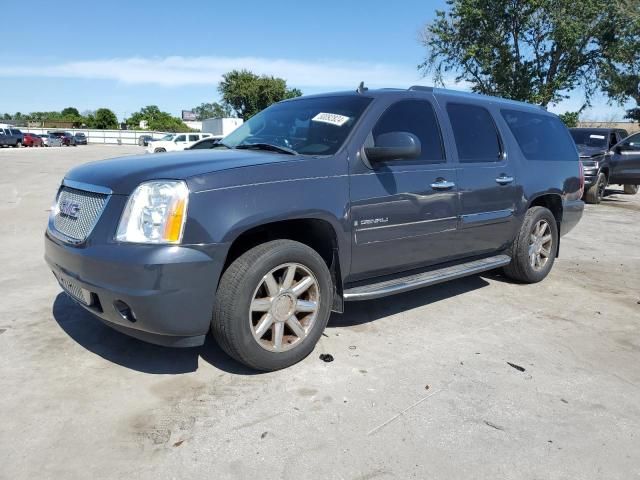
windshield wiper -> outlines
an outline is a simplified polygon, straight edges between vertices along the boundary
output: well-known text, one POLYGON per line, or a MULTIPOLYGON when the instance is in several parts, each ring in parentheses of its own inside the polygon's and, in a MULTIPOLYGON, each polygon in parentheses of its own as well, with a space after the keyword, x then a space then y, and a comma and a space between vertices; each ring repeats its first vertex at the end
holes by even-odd
POLYGON ((237 149, 250 149, 263 150, 274 151, 288 154, 297 156, 298 152, 292 149, 282 146, 265 143, 249 143, 247 144, 241 144, 234 147, 237 149))

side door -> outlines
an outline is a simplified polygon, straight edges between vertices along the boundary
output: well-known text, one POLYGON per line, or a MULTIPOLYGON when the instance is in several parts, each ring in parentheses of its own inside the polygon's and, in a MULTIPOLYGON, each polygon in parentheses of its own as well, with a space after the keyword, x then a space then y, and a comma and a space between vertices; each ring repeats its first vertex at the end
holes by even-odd
POLYGON ((458 161, 457 174, 460 201, 459 240, 467 256, 480 255, 500 250, 508 246, 515 236, 518 226, 515 213, 522 194, 517 181, 516 155, 511 159, 499 130, 490 105, 463 100, 459 98, 442 96, 438 98, 447 114, 453 136, 458 161))
POLYGON ((610 183, 619 184, 640 185, 640 132, 629 137, 618 144, 613 148, 610 162, 611 166, 610 183))
POLYGON ((385 105, 383 111, 378 111, 375 123, 369 126, 364 144, 376 145, 376 140, 380 135, 391 132, 406 132, 414 134, 420 140, 421 152, 417 159, 369 162, 362 147, 355 158, 351 158, 350 173, 350 183, 352 235, 352 254, 351 279, 356 280, 392 273, 446 261, 451 255, 456 231, 458 206, 455 167, 448 162, 433 96, 423 96, 418 98, 397 100, 385 105))
POLYGON ((176 137, 173 141, 176 150, 183 150, 188 146, 187 139, 187 135, 185 134, 181 134, 177 136, 176 137))

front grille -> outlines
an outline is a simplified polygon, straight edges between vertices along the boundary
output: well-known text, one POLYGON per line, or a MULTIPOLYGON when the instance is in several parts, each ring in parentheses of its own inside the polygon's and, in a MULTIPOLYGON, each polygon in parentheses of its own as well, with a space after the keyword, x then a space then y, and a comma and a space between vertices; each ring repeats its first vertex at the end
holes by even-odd
POLYGON ((63 186, 58 196, 56 211, 53 220, 53 225, 54 229, 67 237, 75 241, 80 242, 84 241, 90 234, 98 220, 107 202, 109 195, 101 193, 96 193, 63 186))

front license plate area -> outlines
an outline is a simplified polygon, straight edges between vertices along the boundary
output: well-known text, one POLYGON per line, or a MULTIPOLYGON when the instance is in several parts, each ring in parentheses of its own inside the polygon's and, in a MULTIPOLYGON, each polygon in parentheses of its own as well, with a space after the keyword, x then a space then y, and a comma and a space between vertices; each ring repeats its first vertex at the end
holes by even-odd
POLYGON ((63 275, 55 274, 56 277, 62 289, 69 295, 74 299, 87 306, 91 306, 91 293, 85 289, 84 289, 76 282, 72 279, 63 275))

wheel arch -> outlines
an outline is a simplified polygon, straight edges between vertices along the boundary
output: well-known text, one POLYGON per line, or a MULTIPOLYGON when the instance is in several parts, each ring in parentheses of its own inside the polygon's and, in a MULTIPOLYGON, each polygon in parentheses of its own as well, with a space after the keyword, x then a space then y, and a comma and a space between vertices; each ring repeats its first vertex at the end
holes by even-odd
POLYGON ((333 311, 343 312, 342 295, 343 291, 342 280, 342 270, 340 264, 341 259, 338 233, 334 225, 328 220, 315 217, 302 217, 293 219, 275 220, 257 224, 235 233, 234 237, 230 240, 230 244, 224 264, 222 272, 226 270, 230 264, 247 251, 263 243, 274 240, 286 239, 300 242, 315 250, 325 261, 331 273, 334 287, 333 311))
POLYGON ((552 212, 556 221, 558 235, 558 239, 556 251, 556 257, 559 257, 559 252, 562 220, 563 216, 563 204, 561 195, 554 193, 542 193, 532 199, 527 207, 527 210, 533 207, 538 206, 546 208, 552 212))

